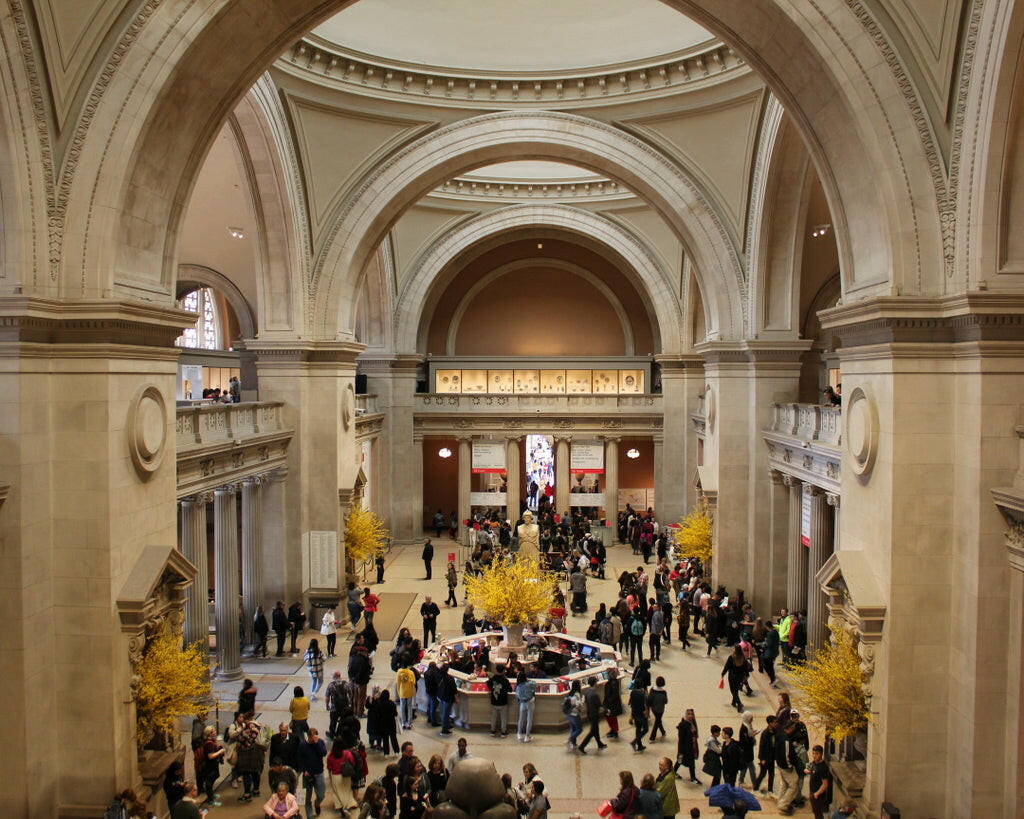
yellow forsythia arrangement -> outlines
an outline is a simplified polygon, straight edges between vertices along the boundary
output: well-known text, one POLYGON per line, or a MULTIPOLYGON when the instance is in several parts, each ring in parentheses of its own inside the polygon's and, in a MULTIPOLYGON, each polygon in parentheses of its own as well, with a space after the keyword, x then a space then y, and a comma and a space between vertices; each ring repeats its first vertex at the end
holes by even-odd
POLYGON ((478 609, 503 624, 524 624, 536 619, 550 608, 553 597, 552 589, 556 581, 552 573, 542 570, 538 561, 523 557, 516 557, 506 561, 496 561, 478 577, 471 576, 466 578, 466 594, 469 601, 478 609))
POLYGON ((136 739, 140 748, 145 747, 156 735, 168 737, 177 729, 177 719, 181 716, 193 716, 205 713, 208 707, 206 700, 210 693, 207 653, 199 641, 183 650, 180 645, 181 637, 176 634, 165 634, 150 640, 136 672, 137 676, 135 695, 137 724, 136 739))
POLYGON ((706 510, 706 506, 702 504, 680 520, 679 527, 675 532, 674 537, 676 548, 676 553, 679 559, 696 559, 706 566, 710 564, 712 557, 712 542, 713 532, 711 519, 706 510))
POLYGON ((805 664, 790 667, 789 672, 794 690, 794 700, 814 724, 837 741, 864 731, 871 720, 864 689, 864 677, 859 656, 852 636, 843 629, 833 629, 831 641, 812 654, 805 664))
POLYGON ((385 549, 390 535, 389 531, 384 527, 383 522, 374 512, 360 505, 352 508, 347 517, 345 525, 345 541, 346 556, 355 562, 365 561, 375 557, 385 549))

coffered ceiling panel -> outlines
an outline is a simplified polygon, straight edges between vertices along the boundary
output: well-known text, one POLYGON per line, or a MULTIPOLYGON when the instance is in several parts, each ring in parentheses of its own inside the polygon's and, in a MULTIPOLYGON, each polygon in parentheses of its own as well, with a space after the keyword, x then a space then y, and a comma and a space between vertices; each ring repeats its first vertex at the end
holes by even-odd
POLYGON ((325 222, 336 205, 358 179, 390 151, 428 129, 434 124, 422 120, 381 115, 331 107, 314 101, 288 96, 287 99, 306 182, 312 233, 318 245, 324 231, 330 226, 325 222))
POLYGON ((752 162, 763 95, 760 91, 720 106, 632 120, 628 124, 662 149, 678 158, 682 163, 718 202, 738 233, 745 212, 752 162))
POLYGON ((95 51, 113 23, 130 0, 36 0, 37 18, 46 61, 47 73, 59 125, 63 127, 71 103, 95 51))

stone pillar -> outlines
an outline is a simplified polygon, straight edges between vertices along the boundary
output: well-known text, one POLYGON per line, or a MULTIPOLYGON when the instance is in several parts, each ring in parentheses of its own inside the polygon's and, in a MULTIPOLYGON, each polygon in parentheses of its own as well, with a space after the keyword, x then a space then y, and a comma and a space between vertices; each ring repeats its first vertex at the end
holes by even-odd
POLYGON ((208 597, 209 580, 208 576, 206 495, 195 495, 183 499, 179 502, 181 523, 181 553, 197 568, 196 576, 192 584, 186 591, 185 618, 183 629, 183 641, 186 646, 200 640, 208 650, 209 630, 208 597))
POLYGON ((469 543, 466 533, 466 528, 461 522, 470 519, 471 511, 471 503, 470 498, 472 474, 472 458, 471 437, 460 437, 458 443, 458 515, 460 528, 458 541, 464 545, 469 543))
POLYGON ((570 438, 559 436, 556 440, 555 455, 555 495, 556 513, 561 514, 570 511, 570 438))
POLYGON ((768 598, 769 610, 773 616, 782 608, 787 606, 787 575, 790 516, 790 491, 784 480, 784 476, 776 470, 769 470, 770 490, 770 521, 768 537, 770 553, 770 560, 768 598))
POLYGON ((508 519, 513 526, 518 519, 524 479, 522 472, 520 449, 521 438, 514 437, 506 439, 506 465, 507 483, 506 506, 508 519))
POLYGON ((655 472, 655 497, 658 508, 658 520, 668 523, 677 521, 696 505, 694 478, 697 462, 697 441, 690 418, 697 405, 697 397, 704 384, 703 361, 697 356, 659 355, 654 358, 660 367, 663 402, 663 451, 660 466, 655 472))
POLYGON ((785 475, 782 480, 789 488, 789 519, 787 551, 787 608, 792 612, 806 609, 808 584, 807 575, 808 557, 806 548, 801 542, 802 499, 803 483, 791 476, 785 475))
POLYGON ((829 506, 832 507, 832 553, 839 551, 840 545, 840 495, 832 493, 826 493, 826 499, 829 506))
POLYGON ((264 570, 262 536, 262 480, 259 476, 242 480, 242 589, 244 621, 246 635, 250 642, 254 642, 252 630, 253 621, 258 605, 265 605, 263 585, 264 570))
POLYGON ((605 453, 604 494, 605 500, 604 505, 605 515, 612 529, 613 543, 617 540, 618 534, 617 525, 618 497, 619 479, 618 460, 619 456, 618 449, 619 437, 605 437, 605 453))
POLYGON ((826 625, 827 620, 826 597, 817 582, 816 575, 832 552, 831 514, 824 492, 818 487, 812 486, 807 489, 811 495, 810 546, 808 553, 807 625, 808 648, 815 649, 824 644, 827 632, 826 625))
POLYGON ((660 511, 662 507, 662 493, 668 491, 664 481, 665 471, 664 467, 665 455, 664 438, 660 435, 654 435, 653 440, 653 458, 655 506, 655 512, 657 519, 667 522, 673 522, 671 518, 662 517, 660 511))
POLYGON ((261 535, 262 557, 262 603, 269 621, 272 609, 277 600, 284 600, 288 598, 284 582, 286 553, 284 541, 285 537, 286 497, 288 474, 287 468, 279 468, 263 476, 260 491, 260 506, 262 529, 261 535))
MULTIPOLYGON (((424 531, 423 482, 424 442, 422 434, 414 434, 410 460, 407 467, 412 474, 412 485, 410 501, 412 509, 412 536, 414 540, 422 539, 424 531)), ((460 518, 460 527, 461 521, 465 518, 460 518)))
POLYGON ((237 532, 238 522, 236 500, 236 486, 226 485, 215 489, 215 604, 216 638, 218 668, 217 678, 229 680, 238 679, 244 675, 240 665, 238 552, 237 532))

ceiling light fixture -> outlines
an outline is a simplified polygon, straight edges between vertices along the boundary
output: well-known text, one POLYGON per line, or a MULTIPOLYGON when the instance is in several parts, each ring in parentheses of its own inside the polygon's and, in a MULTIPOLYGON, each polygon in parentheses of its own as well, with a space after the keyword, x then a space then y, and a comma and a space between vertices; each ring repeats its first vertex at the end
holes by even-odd
POLYGON ((446 459, 451 457, 453 453, 448 447, 443 447, 438 451, 438 455, 442 458, 446 459))
POLYGON ((626 453, 628 458, 632 459, 636 459, 640 457, 640 453, 638 449, 634 448, 630 448, 626 453))
POLYGON ((543 243, 538 242, 537 245, 537 249, 543 249, 543 243))
POLYGON ((233 238, 240 239, 244 238, 245 234, 243 229, 238 227, 231 227, 230 225, 227 229, 229 234, 233 238))
POLYGON ((812 228, 811 236, 817 238, 824 237, 829 231, 831 226, 828 224, 823 224, 821 225, 817 225, 812 228))

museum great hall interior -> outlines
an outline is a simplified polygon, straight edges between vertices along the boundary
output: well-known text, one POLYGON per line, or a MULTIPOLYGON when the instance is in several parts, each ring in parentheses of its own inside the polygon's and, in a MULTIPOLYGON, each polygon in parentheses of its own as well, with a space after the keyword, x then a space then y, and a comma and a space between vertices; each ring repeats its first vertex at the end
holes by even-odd
MULTIPOLYGON (((847 751, 847 785, 864 817, 897 803, 906 817, 1020 816, 1024 810, 1024 412, 1024 0, 434 0, 5 0, 0 7, 0 613, 0 743, 9 755, 4 804, 12 817, 98 817, 115 789, 150 781, 135 741, 132 670, 154 629, 183 619, 186 639, 228 634, 261 603, 334 597, 345 570, 344 515, 359 502, 383 517, 397 546, 420 543, 438 509, 462 523, 476 510, 519 510, 536 484, 552 483, 556 509, 587 508, 608 519, 628 501, 670 522, 704 502, 714 518, 714 581, 744 591, 760 612, 807 608, 812 646, 838 626, 854 634, 868 679, 872 725, 847 751), (240 403, 212 403, 202 390, 227 389, 239 379, 240 403), (842 408, 824 405, 823 388, 841 384, 842 408), (577 458, 599 464, 600 478, 570 467, 577 458)), ((216 640, 217 673, 228 680, 243 674, 235 641, 216 640)))

